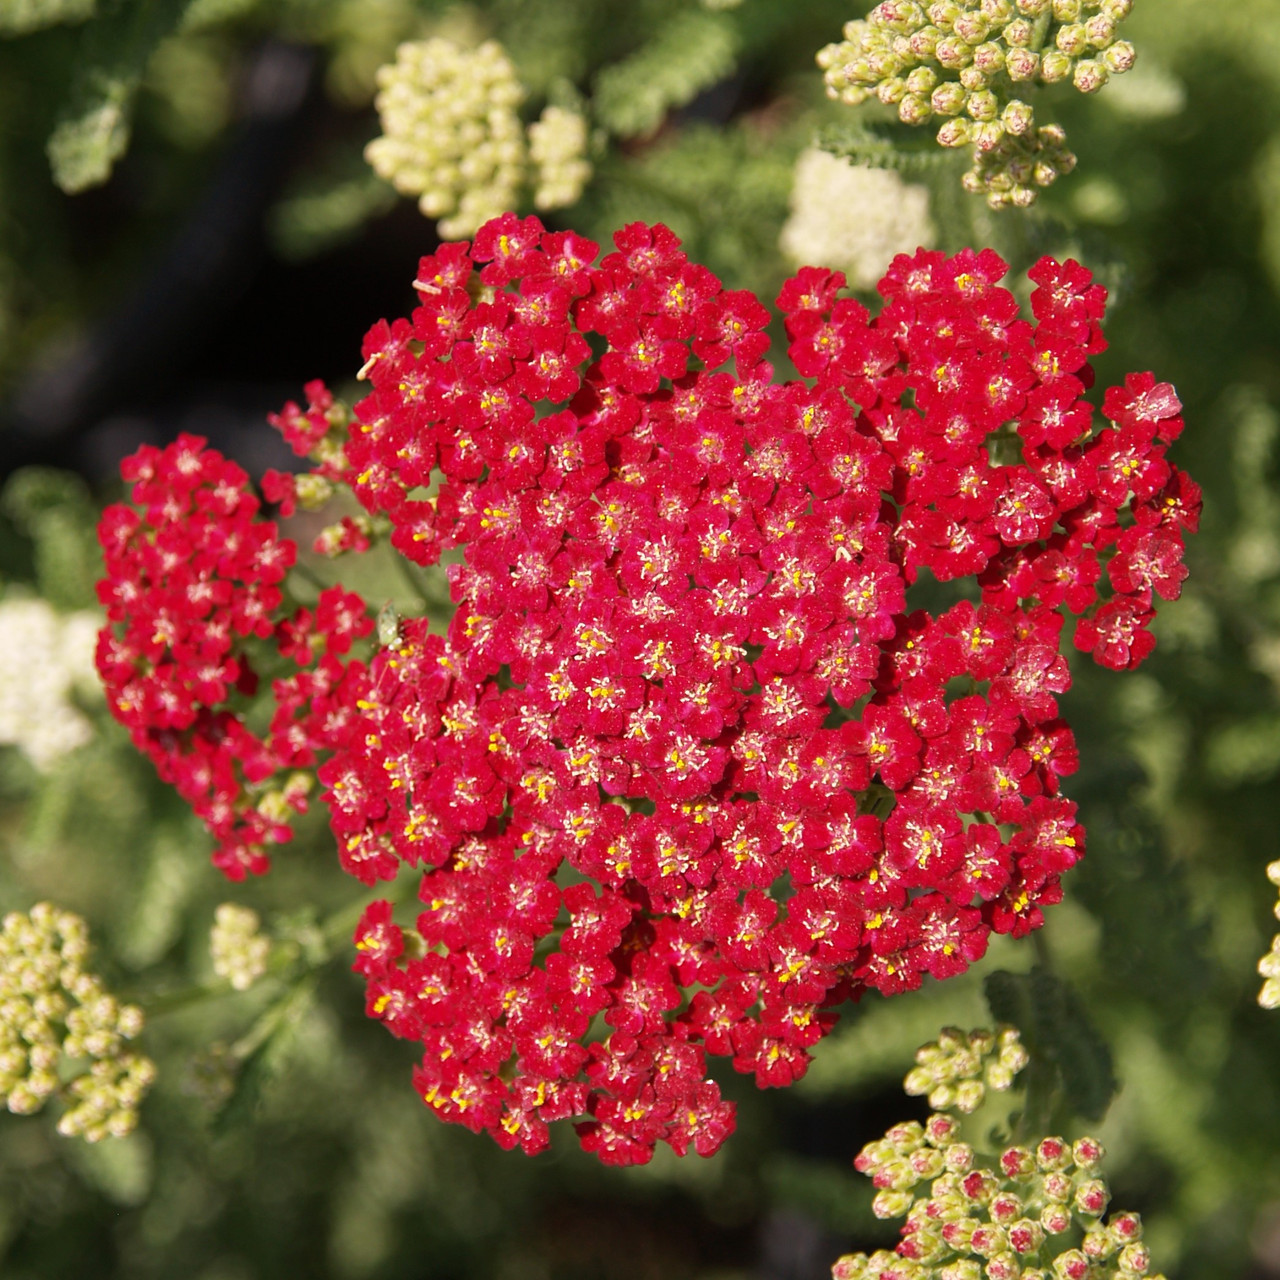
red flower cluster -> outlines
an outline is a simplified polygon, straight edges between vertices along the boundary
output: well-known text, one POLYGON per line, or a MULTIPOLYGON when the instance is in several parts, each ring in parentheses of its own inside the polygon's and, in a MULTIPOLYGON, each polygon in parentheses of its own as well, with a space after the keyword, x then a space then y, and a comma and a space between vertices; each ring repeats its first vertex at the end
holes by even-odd
POLYGON ((130 730, 134 741, 205 822, 217 842, 212 861, 235 881, 267 870, 266 844, 289 839, 288 811, 306 809, 307 779, 283 771, 315 766, 317 754, 344 742, 354 715, 352 690, 363 676, 364 666, 340 661, 355 639, 373 627, 362 599, 334 587, 321 596, 314 616, 304 608, 281 620, 281 582, 296 559, 295 544, 278 538, 275 524, 255 518, 259 507, 243 470, 206 447, 202 438, 185 435, 162 451, 146 445, 121 466, 137 508, 119 503, 107 509, 98 530, 107 572, 97 591, 109 618, 98 639, 97 664, 113 714, 130 730), (276 715, 265 739, 252 733, 234 706, 256 690, 258 679, 242 641, 251 636, 270 642, 301 671, 275 682, 276 715))
POLYGON ((371 1015, 425 1047, 416 1087, 439 1115, 533 1152, 547 1144, 547 1121, 577 1116, 583 1144, 613 1164, 647 1160, 657 1140, 710 1153, 732 1128, 732 1111, 706 1073, 707 1051, 772 1086, 798 1078, 841 1001, 871 986, 888 994, 959 973, 984 952, 988 933, 1034 929, 1084 845, 1073 804, 1058 793, 1077 756, 1055 699, 1070 683, 1058 642, 1065 610, 1080 615, 1075 644, 1109 667, 1134 667, 1150 650, 1151 599, 1180 590, 1181 528, 1195 528, 1199 491, 1163 457, 1182 425, 1172 389, 1142 374, 1107 393, 1101 430, 1085 400, 1105 294, 1077 264, 1038 263, 1031 324, 999 281, 1006 267, 993 252, 899 256, 883 283, 880 317, 840 294, 842 275, 808 267, 782 289, 792 360, 805 381, 774 383, 764 306, 687 261, 669 230, 632 224, 597 267, 597 245, 508 214, 421 262, 415 314, 369 332, 363 372, 372 384, 336 460, 323 388, 278 419, 300 455, 327 439, 322 474, 348 482, 367 511, 390 522, 392 545, 421 565, 462 546, 466 559, 449 570, 457 611, 446 639, 411 620, 364 674, 348 668, 350 724, 320 740, 304 710, 296 766, 331 748, 320 769, 344 866, 367 883, 393 877, 402 862, 424 866, 419 956, 383 901, 370 907, 356 935, 371 1015), (980 588, 938 613, 907 609, 907 591, 923 568, 939 583, 976 576, 980 588))

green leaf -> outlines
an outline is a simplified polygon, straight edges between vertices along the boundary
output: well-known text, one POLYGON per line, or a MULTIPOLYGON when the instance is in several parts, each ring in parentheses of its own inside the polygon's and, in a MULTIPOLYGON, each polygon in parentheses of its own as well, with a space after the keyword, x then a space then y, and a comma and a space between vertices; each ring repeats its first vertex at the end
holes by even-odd
POLYGON ((247 1034, 230 1051, 240 1065, 229 1097, 218 1113, 214 1127, 220 1132, 228 1132, 252 1121, 262 1101, 264 1092, 287 1066, 291 1045, 297 1028, 312 1007, 316 983, 313 975, 308 975, 286 991, 281 998, 264 1011, 247 1034))
POLYGON ((904 130, 851 123, 823 127, 815 136, 814 142, 817 147, 834 155, 848 159, 861 166, 894 170, 902 173, 921 174, 955 163, 955 152, 939 146, 930 135, 921 136, 908 134, 904 130))
POLYGON ((651 132, 660 124, 670 109, 688 104, 699 93, 727 76, 733 69, 739 49, 739 39, 733 23, 720 15, 703 12, 683 12, 659 31, 657 35, 629 58, 603 69, 595 79, 594 114, 612 133, 625 137, 651 132))
POLYGON ((162 39, 178 26, 190 0, 119 0, 84 30, 77 72, 68 99, 46 148, 55 182, 62 190, 73 194, 104 182, 128 146, 132 104, 149 58, 162 39))
POLYGON ((1053 1066, 1064 1105, 1072 1114, 1088 1120, 1100 1120, 1117 1088, 1110 1049, 1092 1022, 1083 1003, 1072 987, 1047 969, 1037 966, 1030 974, 1016 975, 1001 970, 988 975, 983 987, 994 1019, 1017 1026, 1033 1061, 1053 1066))
POLYGON ((0 0, 0 36, 19 36, 54 25, 83 22, 94 14, 96 0, 0 0))

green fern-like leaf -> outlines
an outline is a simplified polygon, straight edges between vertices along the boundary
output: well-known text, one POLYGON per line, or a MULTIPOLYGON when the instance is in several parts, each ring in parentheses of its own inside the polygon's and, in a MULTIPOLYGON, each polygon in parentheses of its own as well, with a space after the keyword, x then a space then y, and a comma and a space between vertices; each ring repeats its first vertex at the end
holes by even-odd
POLYGON ((84 30, 79 67, 68 101, 46 146, 55 183, 71 195, 104 182, 129 144, 131 107, 149 58, 161 40, 179 25, 190 0, 120 0, 84 30))
POLYGON ((921 174, 931 172, 954 162, 954 153, 938 146, 930 137, 898 136, 897 131, 857 123, 824 126, 815 136, 815 145, 825 151, 867 167, 887 169, 906 174, 921 174))
POLYGON ((659 125, 670 109, 682 106, 732 71, 740 44, 733 22, 721 15, 704 12, 686 12, 675 18, 632 56, 601 71, 595 80, 594 109, 598 120, 613 133, 625 137, 651 132, 659 125))

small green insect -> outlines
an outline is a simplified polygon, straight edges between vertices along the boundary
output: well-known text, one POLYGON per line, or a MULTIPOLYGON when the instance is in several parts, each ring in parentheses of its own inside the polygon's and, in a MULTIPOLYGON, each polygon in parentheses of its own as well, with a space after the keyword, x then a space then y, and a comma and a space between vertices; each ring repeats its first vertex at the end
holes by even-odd
POLYGON ((399 648, 402 642, 402 636, 400 624, 401 618, 392 601, 388 601, 379 612, 376 623, 378 642, 383 648, 399 648))

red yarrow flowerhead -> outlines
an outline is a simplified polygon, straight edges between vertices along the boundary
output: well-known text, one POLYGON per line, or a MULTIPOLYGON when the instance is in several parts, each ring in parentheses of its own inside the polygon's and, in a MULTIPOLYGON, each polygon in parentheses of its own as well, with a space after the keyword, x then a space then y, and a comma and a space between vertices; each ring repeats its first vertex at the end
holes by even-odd
MULTIPOLYGON (((390 529, 391 546, 421 566, 461 549, 448 574, 456 612, 445 636, 410 618, 366 667, 345 655, 358 628, 347 609, 263 613, 260 631, 303 668, 275 690, 283 700, 259 769, 318 768, 344 868, 371 886, 407 864, 424 868, 414 946, 384 901, 371 905, 356 935, 370 1014, 424 1047, 415 1087, 439 1116, 535 1153, 556 1119, 574 1118, 584 1146, 615 1165, 647 1161, 657 1141, 709 1155, 733 1128, 733 1111, 707 1073, 708 1052, 770 1086, 798 1079, 841 1002, 872 987, 888 995, 959 973, 983 954, 991 930, 1017 936, 1039 926, 1085 836, 1059 786, 1078 758, 1057 701, 1071 681, 1058 645, 1065 611, 1080 615, 1074 641, 1111 668, 1135 666, 1149 652, 1152 597, 1177 595, 1182 533, 1198 520, 1199 490, 1164 459, 1178 402, 1145 374, 1105 401, 1118 426, 1099 425, 1085 400, 1106 296, 1078 263, 1035 267, 1032 324, 998 283, 1007 268, 993 252, 898 256, 882 283, 879 317, 844 296, 842 274, 805 267, 779 297, 800 382, 774 383, 762 304, 689 262, 666 227, 628 226, 601 261, 597 245, 507 214, 420 263, 414 314, 370 329, 362 352, 369 389, 339 446, 329 396, 316 384, 277 420, 292 444, 390 529), (909 606, 920 573, 974 585, 938 615, 909 606)), ((189 687, 192 657, 136 635, 168 586, 144 562, 167 528, 168 466, 144 528, 124 507, 106 522, 113 622, 135 638, 108 667, 122 687, 170 663, 189 687)), ((241 728, 222 681, 187 695, 201 714, 241 728)), ((247 587, 213 569, 230 609, 247 587)), ((168 730, 147 713, 142 741, 168 730)))

